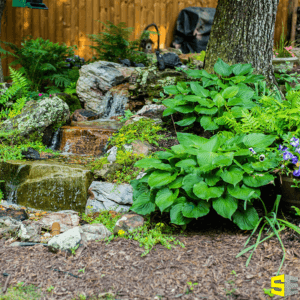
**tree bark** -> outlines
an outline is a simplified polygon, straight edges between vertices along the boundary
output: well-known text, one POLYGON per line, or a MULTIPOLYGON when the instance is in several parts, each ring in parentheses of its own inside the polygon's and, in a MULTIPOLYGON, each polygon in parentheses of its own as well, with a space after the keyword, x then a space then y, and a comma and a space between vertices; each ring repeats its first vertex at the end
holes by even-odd
POLYGON ((264 75, 268 83, 275 83, 274 72, 272 64, 274 36, 274 32, 277 9, 280 0, 219 0, 217 6, 206 54, 204 69, 209 72, 213 73, 213 68, 218 58, 231 65, 238 63, 251 63, 255 73, 264 75))
MULTIPOLYGON (((6 0, 0 0, 0 37, 1 35, 1 24, 2 18, 6 3, 6 0)), ((0 82, 4 82, 3 68, 2 66, 1 55, 0 57, 0 82)))

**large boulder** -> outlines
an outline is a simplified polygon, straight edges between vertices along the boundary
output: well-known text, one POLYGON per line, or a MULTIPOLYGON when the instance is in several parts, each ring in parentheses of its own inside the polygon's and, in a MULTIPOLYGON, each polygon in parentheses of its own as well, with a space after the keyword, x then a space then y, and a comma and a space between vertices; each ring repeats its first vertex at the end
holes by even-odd
POLYGON ((106 182, 100 182, 94 181, 91 185, 88 192, 89 193, 89 197, 87 201, 86 209, 85 213, 88 214, 98 212, 104 210, 128 211, 131 206, 133 202, 133 194, 132 186, 128 184, 114 184, 106 182))
POLYGON ((92 176, 91 171, 80 166, 75 167, 46 161, 9 161, 0 163, 0 178, 5 181, 3 185, 6 199, 10 202, 28 207, 50 211, 67 210, 71 209, 80 212, 84 212, 87 199, 87 192, 92 180, 92 176))
POLYGON ((109 103, 111 97, 105 97, 106 93, 113 87, 128 81, 131 75, 134 72, 134 68, 126 67, 116 63, 103 61, 99 61, 83 66, 79 71, 80 76, 77 82, 76 88, 76 92, 81 102, 84 102, 84 108, 95 112, 101 114, 106 113, 107 107, 109 103))
POLYGON ((57 97, 51 98, 45 98, 40 101, 34 101, 34 100, 27 102, 20 114, 3 122, 0 126, 0 131, 5 131, 18 130, 21 136, 27 136, 33 133, 41 134, 49 127, 57 124, 66 122, 70 116, 70 112, 68 106, 64 101, 57 97))

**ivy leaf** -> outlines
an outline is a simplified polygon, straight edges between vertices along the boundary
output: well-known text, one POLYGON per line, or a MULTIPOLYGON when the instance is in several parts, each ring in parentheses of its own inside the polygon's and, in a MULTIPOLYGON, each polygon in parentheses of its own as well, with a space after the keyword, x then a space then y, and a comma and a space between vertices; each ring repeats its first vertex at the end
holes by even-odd
POLYGON ((227 194, 226 195, 217 199, 213 199, 213 200, 212 204, 214 209, 215 209, 218 214, 225 218, 227 218, 231 220, 231 218, 234 212, 237 210, 238 206, 238 200, 234 198, 227 194))
POLYGON ((246 210, 244 210, 238 209, 233 215, 233 222, 242 230, 252 230, 256 225, 259 220, 259 217, 256 210, 252 207, 248 206, 246 210))
POLYGON ((224 187, 208 187, 208 185, 204 182, 203 181, 194 185, 193 190, 194 194, 198 197, 205 200, 210 200, 208 199, 220 197, 223 193, 224 191, 224 187))
POLYGON ((183 216, 189 218, 198 218, 204 216, 208 214, 210 210, 210 203, 206 201, 201 200, 196 204, 192 202, 186 202, 184 208, 183 206, 182 212, 183 216))

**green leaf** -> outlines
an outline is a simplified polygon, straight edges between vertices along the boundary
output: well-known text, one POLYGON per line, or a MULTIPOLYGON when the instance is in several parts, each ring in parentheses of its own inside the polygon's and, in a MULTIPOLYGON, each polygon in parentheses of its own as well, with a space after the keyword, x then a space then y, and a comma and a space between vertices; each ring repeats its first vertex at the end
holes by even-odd
POLYGON ((192 202, 186 202, 185 205, 182 210, 182 213, 184 217, 193 218, 198 218, 204 216, 208 214, 210 210, 210 203, 206 201, 201 200, 196 204, 192 202))
POLYGON ((233 107, 231 110, 232 114, 234 118, 242 118, 243 116, 243 111, 246 111, 246 109, 242 107, 236 106, 237 107, 233 107))
POLYGON ((187 84, 184 82, 178 82, 176 88, 177 86, 178 91, 181 93, 186 93, 187 91, 187 84))
POLYGON ((245 75, 250 73, 251 75, 253 71, 252 65, 250 64, 242 64, 238 63, 240 64, 233 65, 233 70, 232 70, 234 74, 234 75, 239 76, 245 75))
POLYGON ((208 139, 198 136, 194 134, 188 133, 184 133, 178 132, 177 135, 178 140, 181 145, 187 147, 192 146, 190 145, 195 145, 199 146, 205 144, 208 140, 208 139))
POLYGON ((185 205, 184 201, 173 206, 170 211, 170 216, 171 222, 177 225, 183 225, 187 224, 193 220, 185 217, 184 218, 182 211, 185 205))
POLYGON ((217 199, 213 199, 212 206, 213 204, 213 207, 218 214, 225 218, 231 219, 232 216, 237 209, 238 207, 238 200, 234 198, 227 194, 226 195, 217 199))
POLYGON ((183 106, 178 106, 174 107, 175 110, 181 113, 185 113, 184 114, 190 113, 194 111, 194 106, 190 105, 185 105, 183 106))
POLYGON ((135 167, 146 168, 153 168, 161 170, 170 171, 174 169, 170 166, 170 165, 162 163, 160 160, 152 158, 146 158, 141 160, 140 160, 135 163, 134 165, 135 167))
POLYGON ((175 164, 177 165, 174 166, 179 167, 180 167, 184 168, 190 166, 196 166, 197 164, 197 162, 193 159, 184 159, 186 160, 182 160, 175 164))
POLYGON ((168 108, 163 111, 163 116, 168 116, 175 113, 176 111, 176 110, 172 108, 168 108))
POLYGON ((203 181, 194 185, 193 190, 194 194, 198 197, 205 200, 210 200, 208 199, 220 197, 223 193, 224 191, 224 187, 208 187, 208 185, 204 182, 203 181))
POLYGON ((244 171, 239 168, 235 167, 236 166, 231 166, 228 170, 224 170, 224 171, 221 175, 221 177, 224 181, 233 185, 233 186, 237 186, 235 185, 240 182, 243 178, 244 171))
POLYGON ((156 205, 157 205, 162 213, 164 210, 172 205, 174 205, 173 204, 179 193, 179 192, 178 188, 174 193, 168 188, 163 188, 157 192, 155 200, 156 205))
POLYGON ((233 215, 233 222, 242 230, 252 230, 256 225, 259 220, 259 217, 256 211, 253 207, 248 206, 246 210, 244 210, 238 209, 233 215))
POLYGON ((183 97, 183 100, 190 102, 197 102, 203 99, 206 100, 203 98, 198 96, 192 95, 187 95, 183 97))
POLYGON ((188 174, 190 175, 186 175, 183 180, 183 184, 182 188, 185 190, 189 197, 194 198, 192 199, 197 199, 194 193, 193 194, 193 189, 194 185, 202 181, 204 179, 195 174, 188 174))
POLYGON ((205 174, 205 181, 208 186, 215 186, 217 182, 218 182, 222 179, 221 178, 219 175, 211 173, 207 174, 205 174))
POLYGON ((159 170, 152 172, 148 180, 148 183, 150 187, 158 187, 166 185, 172 182, 176 179, 177 175, 177 173, 172 174, 171 172, 162 171, 160 170, 159 170))
POLYGON ((196 116, 192 116, 188 117, 185 117, 183 120, 176 122, 175 123, 180 126, 187 126, 193 124, 196 120, 196 116))
POLYGON ((225 140, 220 137, 221 136, 215 135, 208 140, 206 139, 207 142, 201 145, 200 145, 199 149, 200 149, 204 151, 213 151, 211 152, 217 151, 220 147, 225 141, 225 140))
POLYGON ((171 183, 170 183, 168 187, 171 189, 177 189, 181 187, 182 187, 183 183, 184 176, 180 176, 178 177, 171 183))
POLYGON ((237 98, 236 97, 229 99, 228 104, 227 102, 228 106, 233 106, 238 105, 243 106, 244 102, 241 98, 237 98))
POLYGON ((149 191, 140 195, 133 203, 130 209, 138 214, 145 215, 150 214, 150 213, 155 211, 155 203, 151 202, 150 197, 150 191, 149 191))
POLYGON ((223 97, 220 93, 218 93, 214 96, 213 100, 214 102, 217 106, 219 108, 225 105, 226 102, 223 97))
POLYGON ((217 113, 218 109, 217 107, 209 108, 201 107, 203 106, 200 105, 196 106, 194 110, 198 113, 200 114, 213 115, 217 113))
POLYGON ((270 174, 260 174, 256 173, 256 174, 244 176, 243 181, 247 186, 252 187, 258 187, 263 186, 268 184, 272 181, 274 180, 274 176, 273 176, 270 174))
POLYGON ((222 76, 230 76, 232 73, 232 67, 227 64, 219 58, 218 59, 215 65, 214 66, 214 71, 222 76))
POLYGON ((190 85, 191 89, 195 95, 200 96, 205 98, 209 97, 209 90, 204 89, 199 83, 195 82, 191 82, 190 85))
POLYGON ((176 86, 174 85, 170 85, 172 86, 165 86, 164 88, 164 92, 168 94, 173 95, 179 94, 179 92, 176 86))
POLYGON ((227 152, 229 153, 220 154, 216 157, 214 158, 212 162, 214 165, 221 166, 229 166, 231 165, 233 160, 234 154, 233 152, 227 152))
POLYGON ((209 171, 214 169, 218 167, 218 166, 213 165, 213 162, 214 158, 218 156, 218 154, 214 152, 199 150, 198 152, 197 159, 198 165, 199 165, 201 170, 205 171, 209 171))
POLYGON ((200 125, 205 129, 203 130, 213 131, 211 130, 216 130, 220 127, 213 121, 211 116, 202 116, 200 121, 200 125))
POLYGON ((255 93, 251 88, 244 84, 238 84, 239 90, 238 94, 235 96, 243 100, 244 101, 246 101, 251 100, 255 93))
POLYGON ((155 155, 159 158, 157 159, 163 160, 167 160, 172 157, 175 156, 171 153, 166 151, 157 151, 156 153, 155 151, 155 155))
POLYGON ((272 135, 267 135, 260 133, 251 133, 244 137, 243 142, 244 143, 246 147, 251 148, 249 147, 255 148, 253 147, 261 148, 265 148, 269 146, 274 142, 277 137, 278 136, 272 135))
POLYGON ((244 200, 246 201, 255 198, 259 198, 260 196, 260 190, 258 189, 253 189, 243 185, 241 187, 237 186, 235 187, 232 185, 228 185, 227 190, 230 195, 237 199, 244 200))
POLYGON ((278 166, 278 162, 266 159, 262 162, 250 163, 251 167, 256 171, 267 171, 274 168, 278 166))
POLYGON ((237 94, 239 90, 238 86, 229 86, 231 87, 227 87, 222 93, 222 96, 226 99, 232 98, 233 97, 237 94))

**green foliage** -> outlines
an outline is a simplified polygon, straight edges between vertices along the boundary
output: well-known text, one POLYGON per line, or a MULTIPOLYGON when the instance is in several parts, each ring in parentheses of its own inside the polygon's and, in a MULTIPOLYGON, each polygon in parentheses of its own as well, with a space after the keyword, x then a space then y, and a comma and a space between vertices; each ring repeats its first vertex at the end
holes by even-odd
POLYGON ((4 294, 1 293, 2 288, 1 290, 0 288, 0 300, 10 300, 14 299, 23 300, 36 300, 41 299, 41 292, 37 287, 33 285, 29 285, 25 286, 23 282, 18 282, 16 286, 8 288, 6 293, 4 294))
POLYGON ((152 119, 145 119, 143 118, 139 120, 121 128, 118 133, 113 134, 109 141, 110 145, 120 148, 125 144, 129 144, 136 140, 145 141, 158 145, 157 141, 163 138, 158 132, 163 130, 161 126, 156 124, 152 119))
POLYGON ((232 111, 225 112, 220 119, 235 133, 239 134, 240 133, 260 132, 260 133, 281 135, 288 132, 292 132, 297 135, 300 129, 300 91, 291 90, 286 95, 286 101, 281 101, 271 97, 266 96, 262 97, 258 100, 259 105, 256 106, 251 109, 244 109, 242 112, 242 116, 238 120, 234 118, 234 112, 232 111))
MULTIPOLYGON (((63 45, 55 44, 47 40, 43 40, 42 38, 32 39, 32 35, 27 38, 23 38, 20 48, 12 43, 1 41, 0 42, 11 48, 15 53, 7 51, 0 47, 0 53, 5 54, 5 57, 12 56, 16 58, 10 65, 23 65, 19 71, 30 81, 31 87, 34 91, 41 90, 41 86, 45 86, 51 82, 55 82, 55 86, 68 86, 71 81, 68 76, 70 72, 64 68, 66 64, 65 59, 69 56, 73 56, 74 52, 73 47, 77 49, 77 46, 69 47, 64 44, 63 45)), ((50 93, 54 91, 50 86, 50 93)))
POLYGON ((248 258, 246 262, 246 268, 249 264, 252 256, 254 252, 260 243, 262 243, 273 236, 276 235, 279 241, 283 251, 283 257, 277 273, 278 276, 284 261, 286 252, 283 244, 279 235, 279 232, 283 230, 288 227, 295 231, 296 233, 300 234, 300 229, 295 225, 285 220, 279 219, 277 217, 278 209, 281 195, 277 195, 277 197, 272 210, 269 214, 267 211, 263 201, 260 199, 263 205, 265 212, 265 216, 259 219, 250 236, 244 245, 244 249, 235 257, 237 258, 251 250, 252 251, 248 258), (257 238, 256 243, 249 247, 245 248, 250 241, 253 235, 256 231, 263 220, 263 223, 259 231, 257 238), (261 236, 264 229, 266 230, 266 226, 270 227, 267 232, 268 232, 271 228, 273 232, 268 235, 268 236, 261 240, 261 236))
POLYGON ((148 60, 147 56, 144 52, 138 51, 141 39, 145 36, 141 36, 140 39, 133 41, 129 41, 130 36, 134 29, 135 28, 127 28, 126 23, 122 22, 115 26, 112 22, 108 21, 107 20, 107 24, 101 22, 104 26, 104 30, 98 34, 88 34, 88 36, 91 40, 97 44, 97 46, 89 46, 90 48, 95 49, 98 55, 97 57, 93 57, 93 60, 99 60, 110 61, 119 63, 119 59, 128 59, 136 63, 143 63, 148 66, 148 60))
POLYGON ((118 234, 121 238, 122 237, 135 240, 139 242, 140 247, 144 247, 145 251, 141 255, 142 257, 148 254, 155 245, 160 243, 161 244, 168 249, 172 249, 172 243, 175 245, 179 245, 184 248, 184 244, 177 240, 176 241, 176 237, 168 235, 172 232, 172 228, 167 228, 164 230, 168 233, 166 234, 163 233, 163 229, 165 225, 162 223, 157 223, 154 228, 150 228, 149 223, 135 229, 128 233, 122 230, 119 231, 118 234))
POLYGON ((208 139, 187 133, 178 133, 177 136, 180 144, 173 147, 165 152, 156 152, 157 158, 148 158, 138 161, 134 166, 145 168, 147 175, 140 179, 131 181, 134 190, 133 195, 134 200, 131 210, 139 214, 146 215, 157 210, 170 213, 171 222, 178 225, 188 224, 193 219, 207 215, 212 207, 217 213, 225 218, 232 219, 235 224, 244 230, 253 229, 258 221, 258 214, 252 205, 254 199, 260 198, 260 192, 258 188, 273 181, 274 177, 269 172, 278 166, 279 158, 267 148, 273 144, 276 136, 260 134, 245 134, 237 135, 221 133, 208 139), (259 154, 265 154, 265 160, 259 160, 259 154), (256 154, 251 153, 249 148, 253 148, 256 154))
POLYGON ((181 126, 188 126, 200 124, 206 131, 212 131, 226 129, 223 119, 221 118, 225 112, 231 112, 231 116, 235 119, 240 119, 243 115, 243 111, 257 106, 257 101, 260 97, 262 93, 270 93, 261 82, 264 78, 262 75, 256 75, 252 74, 253 70, 250 64, 237 64, 230 66, 219 58, 213 69, 218 75, 208 73, 204 70, 186 70, 187 75, 195 79, 200 79, 200 82, 178 82, 176 86, 168 86, 164 88, 165 93, 171 95, 175 95, 174 99, 167 99, 162 102, 167 108, 162 115, 167 116, 176 113, 182 114, 182 120, 175 123, 181 126))
POLYGON ((133 111, 132 113, 129 109, 127 110, 125 110, 125 116, 119 117, 119 121, 122 122, 124 122, 130 119, 130 117, 134 115, 133 111))
MULTIPOLYGON (((117 171, 106 178, 106 181, 113 182, 118 183, 116 184, 126 183, 130 183, 130 181, 136 178, 140 172, 140 168, 134 167, 134 164, 139 160, 145 157, 146 156, 142 155, 135 154, 129 151, 124 151, 119 149, 117 152, 116 163, 121 165, 122 169, 117 171)), ((92 171, 102 169, 104 164, 108 164, 109 163, 107 159, 108 154, 104 157, 100 158, 100 159, 95 161, 91 164, 92 168, 92 171)))
POLYGON ((68 106, 71 114, 76 110, 82 108, 79 98, 75 95, 70 95, 70 97, 69 97, 62 95, 57 96, 64 101, 68 106))
POLYGON ((279 43, 276 43, 273 50, 275 56, 279 58, 288 57, 292 57, 292 56, 291 52, 286 48, 289 46, 290 46, 291 42, 286 40, 285 32, 283 22, 282 25, 282 32, 280 38, 279 43))

